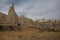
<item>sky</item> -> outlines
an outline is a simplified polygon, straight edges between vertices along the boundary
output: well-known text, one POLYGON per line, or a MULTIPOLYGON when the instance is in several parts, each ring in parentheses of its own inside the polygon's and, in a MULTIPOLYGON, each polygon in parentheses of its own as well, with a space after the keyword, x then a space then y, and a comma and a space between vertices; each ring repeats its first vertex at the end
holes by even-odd
POLYGON ((47 19, 56 20, 60 20, 60 0, 0 0, 0 12, 5 13, 3 14, 8 14, 9 9, 13 2, 14 4, 15 10, 17 15, 19 16, 24 15, 34 20, 41 19, 47 19))

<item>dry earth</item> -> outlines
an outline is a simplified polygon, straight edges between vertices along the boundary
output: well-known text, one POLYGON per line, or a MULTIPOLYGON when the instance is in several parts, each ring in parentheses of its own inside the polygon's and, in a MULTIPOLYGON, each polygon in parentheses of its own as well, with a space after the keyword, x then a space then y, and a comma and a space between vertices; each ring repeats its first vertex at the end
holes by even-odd
POLYGON ((0 40, 60 40, 60 32, 43 32, 41 33, 37 30, 36 30, 30 29, 32 30, 28 30, 16 31, 10 31, 0 32, 0 40))

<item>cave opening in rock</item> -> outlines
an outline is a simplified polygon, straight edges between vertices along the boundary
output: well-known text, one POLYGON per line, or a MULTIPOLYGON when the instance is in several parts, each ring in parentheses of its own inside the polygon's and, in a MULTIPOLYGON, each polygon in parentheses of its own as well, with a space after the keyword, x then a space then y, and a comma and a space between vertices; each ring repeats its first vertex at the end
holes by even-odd
POLYGON ((0 25, 0 31, 3 31, 4 29, 2 25, 0 25))

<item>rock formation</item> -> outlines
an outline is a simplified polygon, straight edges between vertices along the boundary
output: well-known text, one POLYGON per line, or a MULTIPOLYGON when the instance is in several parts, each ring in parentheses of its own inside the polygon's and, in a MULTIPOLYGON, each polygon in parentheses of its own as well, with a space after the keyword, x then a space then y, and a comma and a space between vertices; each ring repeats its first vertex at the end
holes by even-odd
POLYGON ((7 17, 1 16, 2 18, 0 18, 0 20, 1 22, 0 22, 0 30, 19 30, 20 29, 20 24, 18 23, 19 21, 18 21, 18 17, 14 9, 14 4, 12 4, 12 6, 10 7, 7 17), (5 19, 6 19, 6 20, 5 19), (4 20, 5 20, 5 21, 4 20))
POLYGON ((16 25, 18 24, 18 15, 17 17, 16 13, 14 9, 14 5, 13 3, 9 10, 8 15, 7 21, 9 24, 16 25))

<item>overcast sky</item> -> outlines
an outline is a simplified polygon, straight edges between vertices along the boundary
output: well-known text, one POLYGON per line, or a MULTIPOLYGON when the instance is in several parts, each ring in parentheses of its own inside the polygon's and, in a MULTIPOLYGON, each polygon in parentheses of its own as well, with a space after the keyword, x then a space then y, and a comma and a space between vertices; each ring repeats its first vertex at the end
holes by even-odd
POLYGON ((6 14, 8 14, 9 9, 12 3, 14 3, 15 9, 16 12, 18 16, 23 15, 25 15, 30 18, 35 19, 43 19, 43 18, 48 19, 52 19, 56 20, 54 19, 60 20, 60 0, 0 0, 0 12, 2 12, 6 14))

